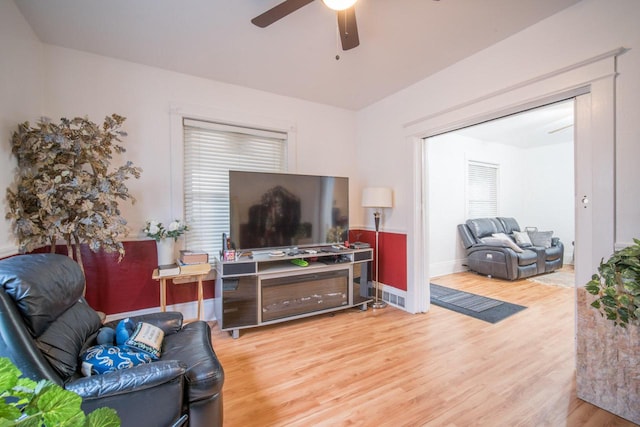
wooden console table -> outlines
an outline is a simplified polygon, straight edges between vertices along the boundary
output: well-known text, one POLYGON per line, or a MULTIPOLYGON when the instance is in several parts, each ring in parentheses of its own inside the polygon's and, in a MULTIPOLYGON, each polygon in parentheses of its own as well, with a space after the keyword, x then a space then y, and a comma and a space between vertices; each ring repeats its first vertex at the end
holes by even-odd
POLYGON ((202 320, 203 290, 203 281, 211 269, 211 265, 207 263, 200 266, 203 267, 193 271, 182 272, 176 275, 160 276, 157 268, 153 270, 152 279, 160 282, 160 305, 162 313, 166 311, 166 294, 167 280, 180 279, 185 279, 195 277, 197 280, 198 291, 197 316, 197 320, 202 320))

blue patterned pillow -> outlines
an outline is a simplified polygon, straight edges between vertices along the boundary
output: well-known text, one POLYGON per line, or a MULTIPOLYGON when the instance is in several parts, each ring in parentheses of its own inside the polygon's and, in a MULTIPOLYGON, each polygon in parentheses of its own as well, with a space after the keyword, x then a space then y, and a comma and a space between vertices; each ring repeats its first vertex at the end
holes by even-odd
POLYGON ((81 369, 83 376, 89 376, 97 374, 102 374, 132 367, 142 363, 148 363, 152 362, 151 357, 147 354, 114 346, 106 345, 96 345, 86 350, 80 357, 82 365, 81 369))

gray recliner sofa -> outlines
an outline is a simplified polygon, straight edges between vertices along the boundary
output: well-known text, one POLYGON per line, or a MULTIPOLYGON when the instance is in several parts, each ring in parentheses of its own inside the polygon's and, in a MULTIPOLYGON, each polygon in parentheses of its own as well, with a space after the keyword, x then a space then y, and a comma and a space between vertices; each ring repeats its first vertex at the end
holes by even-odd
POLYGON ((559 238, 550 236, 544 241, 536 241, 532 244, 517 244, 513 236, 522 231, 516 219, 507 217, 498 217, 494 218, 483 218, 467 220, 465 224, 459 224, 458 229, 463 245, 467 253, 467 266, 471 270, 484 275, 510 280, 522 279, 536 275, 551 272, 561 268, 563 264, 564 247, 559 238), (506 235, 509 240, 493 237, 501 234, 506 235))

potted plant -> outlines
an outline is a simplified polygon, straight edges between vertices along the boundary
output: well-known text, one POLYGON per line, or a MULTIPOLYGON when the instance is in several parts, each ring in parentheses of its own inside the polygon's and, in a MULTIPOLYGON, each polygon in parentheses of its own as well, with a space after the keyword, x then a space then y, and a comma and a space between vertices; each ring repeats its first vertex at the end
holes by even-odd
POLYGON ((111 408, 99 408, 87 415, 81 409, 82 398, 74 392, 69 391, 50 381, 42 380, 37 382, 23 376, 20 370, 7 358, 2 357, 0 361, 0 425, 7 426, 46 426, 111 427, 121 426, 120 420, 115 410, 111 408))
POLYGON ((634 238, 634 244, 617 251, 606 261, 602 261, 598 269, 598 274, 594 274, 591 281, 586 284, 586 290, 597 298, 590 305, 599 310, 603 316, 612 321, 616 325, 625 327, 631 322, 637 322, 640 317, 640 240, 634 238))
POLYGON ((127 234, 126 220, 120 214, 119 201, 135 201, 124 182, 131 177, 139 178, 141 169, 128 162, 114 169, 110 165, 113 155, 124 153, 125 149, 117 143, 126 133, 121 129, 124 117, 115 114, 106 117, 101 127, 87 118, 61 119, 58 125, 44 118, 33 127, 27 122, 21 123, 12 137, 12 151, 17 159, 18 166, 15 184, 7 190, 8 208, 7 219, 13 220, 13 230, 18 239, 20 252, 30 251, 50 244, 51 252, 55 252, 57 241, 62 240, 66 241, 68 255, 73 258, 75 245, 75 259, 83 269, 80 245, 87 244, 91 250, 96 251, 101 248, 107 252, 118 252, 121 260, 125 252, 120 237, 127 234))
POLYGON ((608 260, 603 259, 598 267, 598 271, 586 285, 577 289, 576 376, 577 397, 640 425, 640 378, 638 374, 638 357, 640 347, 640 240, 634 238, 634 244, 614 252, 608 260))
POLYGON ((157 245, 158 265, 163 265, 175 263, 175 241, 189 229, 186 223, 181 220, 173 220, 166 228, 162 223, 155 220, 150 220, 146 221, 143 231, 147 236, 155 240, 157 245))

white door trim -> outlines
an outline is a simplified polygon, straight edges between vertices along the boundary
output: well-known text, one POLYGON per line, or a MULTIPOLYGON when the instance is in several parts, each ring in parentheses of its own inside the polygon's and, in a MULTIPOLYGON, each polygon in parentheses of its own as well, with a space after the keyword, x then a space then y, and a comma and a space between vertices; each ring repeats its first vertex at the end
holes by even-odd
MULTIPOLYGON (((410 236, 409 248, 413 248, 415 254, 409 268, 414 270, 407 272, 415 279, 409 281, 407 291, 407 310, 414 313, 428 311, 430 307, 429 298, 429 266, 428 262, 429 230, 428 217, 429 201, 423 139, 514 113, 591 92, 591 123, 592 141, 597 141, 598 145, 598 163, 593 162, 594 181, 599 183, 594 189, 593 199, 599 207, 593 209, 593 222, 591 242, 591 259, 581 265, 595 270, 594 260, 610 255, 615 246, 614 176, 615 172, 614 154, 615 138, 615 94, 616 57, 627 50, 620 48, 537 77, 482 97, 445 109, 440 112, 405 124, 405 138, 414 148, 414 183, 418 186, 413 193, 416 197, 413 222, 416 236, 410 236)), ((577 253, 580 257, 580 248, 576 247, 577 253)))

